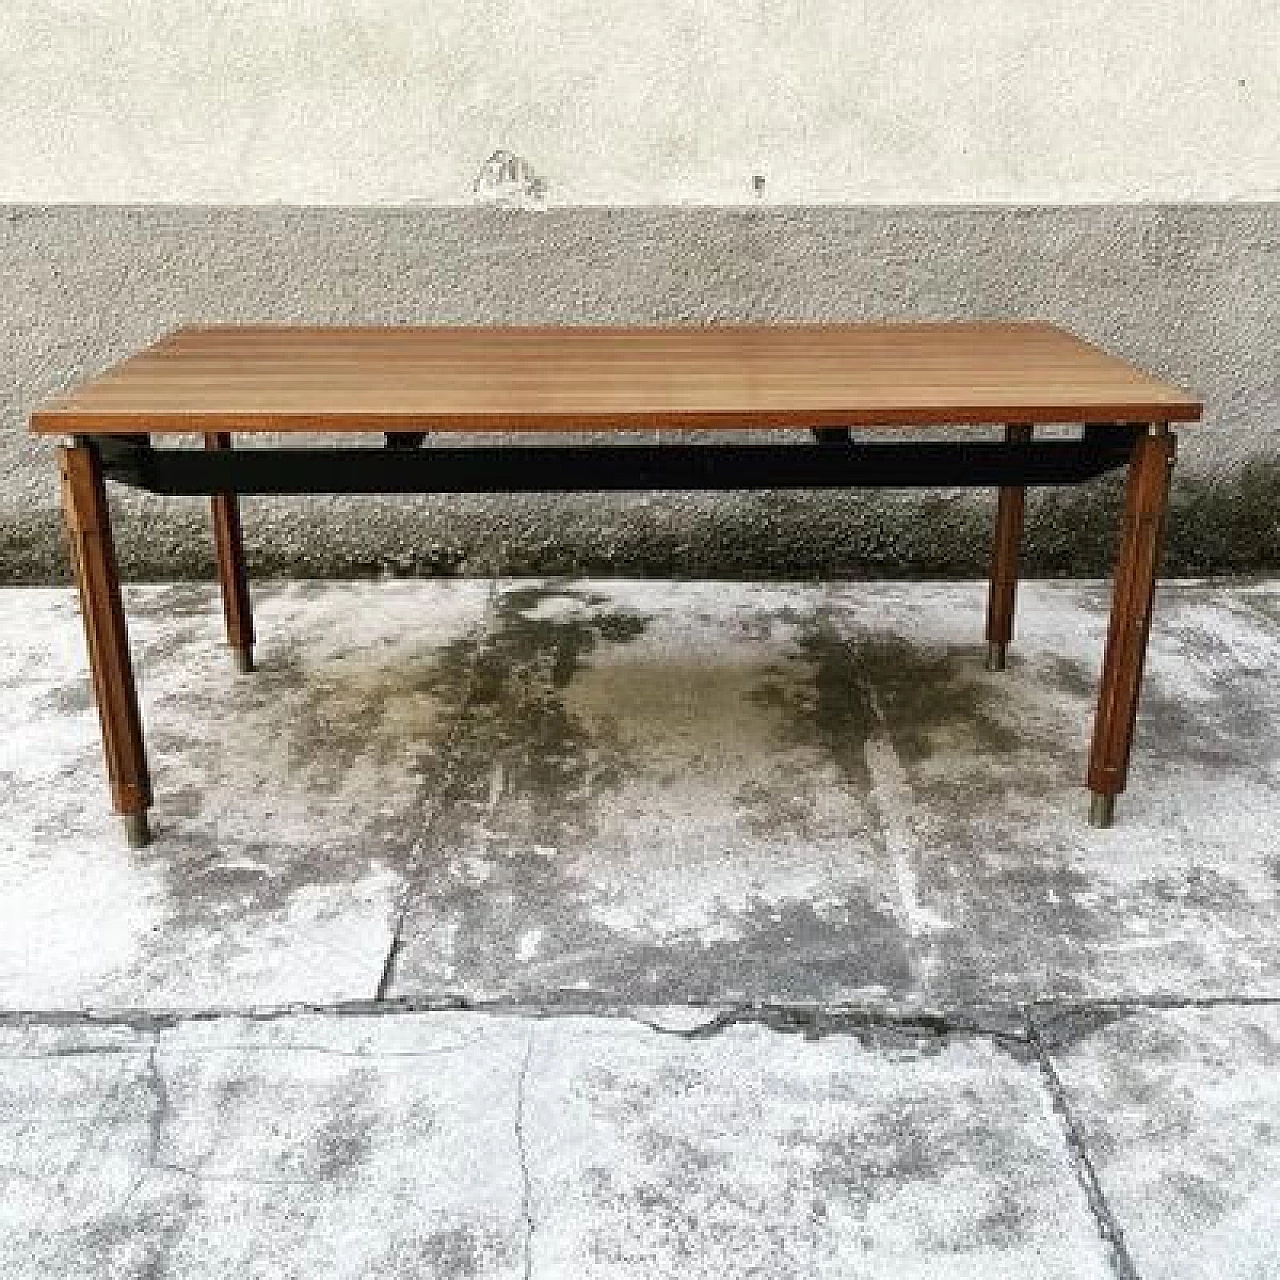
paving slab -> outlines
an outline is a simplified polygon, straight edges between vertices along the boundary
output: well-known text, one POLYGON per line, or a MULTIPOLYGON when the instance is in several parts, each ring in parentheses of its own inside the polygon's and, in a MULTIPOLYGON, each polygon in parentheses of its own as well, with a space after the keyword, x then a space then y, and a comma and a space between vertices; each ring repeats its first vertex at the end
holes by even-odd
POLYGON ((1277 585, 1167 584, 1160 593, 1130 787, 1113 830, 1089 828, 1083 778, 1110 593, 1102 584, 1024 584, 1017 641, 1006 673, 983 670, 983 584, 778 585, 553 581, 508 583, 497 597, 458 745, 456 775, 425 840, 423 871, 403 932, 392 991, 405 996, 456 994, 473 999, 866 1003, 949 1008, 1040 999, 1280 993, 1280 627, 1277 585))
POLYGON ((1134 1010, 1044 1019, 1043 1030, 1073 1120, 1141 1280, 1262 1280, 1280 1273, 1280 1005, 1134 1010))
POLYGON ((128 851, 110 814, 73 592, 9 589, 0 645, 0 1008, 227 1006, 369 998, 378 987, 404 893, 413 890, 390 991, 403 997, 630 1003, 818 1002, 954 1009, 1035 999, 1280 995, 1280 585, 1168 584, 1160 594, 1132 780, 1112 831, 1085 825, 1084 763, 1109 595, 1101 584, 1024 584, 1011 669, 998 675, 982 669, 982 584, 774 584, 512 581, 490 602, 487 582, 382 582, 256 586, 261 671, 237 678, 227 663, 215 590, 203 585, 130 588, 129 608, 156 786, 155 845, 128 851))
POLYGON ((445 1018, 436 1022, 301 1017, 270 1022, 226 1020, 154 1032, 103 1028, 7 1029, 0 1041, 0 1275, 13 1280, 61 1277, 141 1277, 484 1276, 502 1280, 523 1275, 523 1187, 514 1121, 524 1038, 518 1026, 499 1020, 445 1018))
POLYGON ((525 1145, 531 1176, 531 1274, 560 1277, 902 1277, 906 1280, 1110 1276, 1109 1258, 1076 1176, 1036 1066, 983 1039, 886 1032, 808 1040, 760 1026, 733 1026, 711 1039, 661 1037, 642 1027, 569 1019, 537 1023, 531 1033, 525 1088, 525 1145))
POLYGON ((8 1277, 400 1276, 578 1278, 868 1276, 971 1278, 1107 1277, 1109 1263, 1036 1063, 987 1039, 888 1028, 809 1039, 760 1025, 729 1025, 712 1034, 674 1035, 624 1018, 537 1018, 468 1013, 392 1014, 365 1017, 304 1015, 146 1027, 7 1027, 0 1030, 0 1271, 8 1277))
POLYGON ((200 584, 128 588, 126 602, 155 789, 154 843, 145 850, 128 850, 110 807, 75 595, 69 590, 8 589, 0 615, 0 942, 0 1006, 43 1009, 84 1006, 210 1006, 372 997, 381 974, 406 873, 435 796, 446 743, 460 705, 470 651, 484 620, 488 586, 483 582, 389 582, 256 584, 259 671, 236 676, 225 647, 217 589, 200 584))

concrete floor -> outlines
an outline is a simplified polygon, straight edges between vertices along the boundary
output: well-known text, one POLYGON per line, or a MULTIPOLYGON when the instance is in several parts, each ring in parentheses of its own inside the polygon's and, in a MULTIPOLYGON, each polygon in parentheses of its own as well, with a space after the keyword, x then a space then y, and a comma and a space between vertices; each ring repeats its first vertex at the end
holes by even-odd
POLYGON ((1028 584, 1009 671, 983 671, 979 584, 756 586, 724 583, 389 581, 261 584, 255 591, 261 671, 238 678, 225 657, 213 591, 189 585, 129 589, 129 613, 157 796, 154 845, 131 852, 109 814, 74 596, 66 590, 7 589, 0 623, 0 1276, 846 1277, 1266 1277, 1280 1272, 1280 583, 1168 585, 1160 592, 1132 780, 1113 830, 1089 829, 1081 780, 1108 597, 1098 584, 1028 584))

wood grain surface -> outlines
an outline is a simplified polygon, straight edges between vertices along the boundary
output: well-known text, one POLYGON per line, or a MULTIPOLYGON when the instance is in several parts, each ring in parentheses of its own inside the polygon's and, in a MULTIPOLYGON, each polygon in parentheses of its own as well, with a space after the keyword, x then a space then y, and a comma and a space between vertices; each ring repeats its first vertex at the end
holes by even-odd
POLYGON ((655 427, 737 429, 1196 420, 1203 410, 1196 399, 1057 327, 1037 323, 775 325, 644 328, 341 327, 223 326, 181 329, 35 412, 31 428, 41 434, 226 431, 589 430, 655 427))

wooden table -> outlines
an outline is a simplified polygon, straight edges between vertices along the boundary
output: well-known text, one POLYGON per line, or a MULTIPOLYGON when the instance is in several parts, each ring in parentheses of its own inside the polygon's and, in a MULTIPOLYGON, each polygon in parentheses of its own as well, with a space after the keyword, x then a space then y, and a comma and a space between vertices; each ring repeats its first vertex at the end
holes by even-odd
POLYGON ((220 326, 182 329, 35 412, 32 431, 68 438, 59 451, 63 496, 113 799, 132 844, 146 843, 152 796, 103 478, 107 477, 160 493, 210 496, 227 631, 240 670, 251 671, 254 639, 237 497, 241 493, 542 491, 989 486, 999 490, 987 623, 988 667, 1001 669, 1010 643, 1026 485, 1078 483, 1127 465, 1125 516, 1088 771, 1092 822, 1107 826, 1126 780, 1175 446, 1170 423, 1200 419, 1201 403, 1050 324, 975 324, 793 325, 650 328, 325 328, 220 326), (427 432, 592 431, 639 428, 741 431, 737 443, 423 445, 427 432), (380 447, 233 447, 232 436, 268 432, 377 432, 380 447), (917 427, 1001 426, 999 438, 921 439, 917 427), (780 427, 806 430, 795 443, 759 442, 745 433, 780 427), (206 449, 155 447, 153 436, 202 434, 206 449), (1081 424, 1080 432, 1033 440, 1039 424, 1081 424), (870 441, 850 438, 850 427, 895 429, 870 441))

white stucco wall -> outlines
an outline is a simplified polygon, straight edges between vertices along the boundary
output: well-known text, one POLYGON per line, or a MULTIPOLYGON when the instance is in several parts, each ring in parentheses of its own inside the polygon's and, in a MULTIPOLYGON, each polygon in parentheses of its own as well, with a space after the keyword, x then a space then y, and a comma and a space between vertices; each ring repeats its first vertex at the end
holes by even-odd
POLYGON ((1280 5, 1274 0, 4 0, 0 22, 0 202, 469 204, 482 162, 500 147, 521 158, 546 186, 528 197, 549 204, 1200 201, 1280 199, 1280 5))

